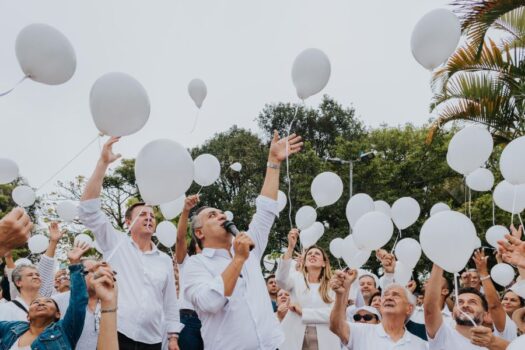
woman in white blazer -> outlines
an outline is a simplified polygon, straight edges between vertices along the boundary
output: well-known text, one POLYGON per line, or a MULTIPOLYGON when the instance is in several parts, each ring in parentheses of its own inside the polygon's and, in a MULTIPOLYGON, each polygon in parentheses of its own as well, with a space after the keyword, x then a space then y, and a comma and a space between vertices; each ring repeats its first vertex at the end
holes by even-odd
POLYGON ((291 298, 289 309, 281 324, 285 335, 285 341, 279 348, 283 350, 327 350, 340 349, 340 339, 329 330, 329 318, 335 297, 328 285, 332 274, 328 257, 324 250, 316 246, 309 247, 305 252, 303 265, 300 271, 296 271, 292 263, 292 256, 299 234, 298 229, 292 229, 288 235, 288 248, 276 272, 276 280, 279 287, 288 291, 291 298))

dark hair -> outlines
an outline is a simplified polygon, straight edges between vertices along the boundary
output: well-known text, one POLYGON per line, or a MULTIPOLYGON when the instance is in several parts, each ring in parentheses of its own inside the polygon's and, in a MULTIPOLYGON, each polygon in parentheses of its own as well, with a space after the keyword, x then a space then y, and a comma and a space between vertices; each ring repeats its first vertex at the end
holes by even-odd
POLYGON ((458 296, 464 294, 474 294, 478 296, 481 300, 483 308, 486 311, 488 311, 488 303, 485 297, 481 292, 476 289, 472 287, 469 287, 465 288, 460 288, 458 292, 458 296))
POLYGON ((199 208, 198 208, 195 212, 191 219, 191 223, 192 225, 191 229, 192 235, 192 239, 194 239, 201 250, 203 249, 202 241, 195 235, 195 231, 197 220, 198 215, 204 210, 210 208, 209 206, 203 206, 199 208))
POLYGON ((371 306, 373 299, 377 296, 381 297, 382 295, 383 294, 379 291, 371 295, 370 300, 369 298, 368 306, 371 306))
POLYGON ((128 207, 125 213, 125 219, 127 220, 131 220, 132 218, 132 216, 133 210, 137 207, 141 206, 145 206, 147 204, 144 202, 137 202, 128 207))
POLYGON ((520 303, 520 307, 524 307, 525 305, 525 299, 523 298, 515 292, 514 291, 510 289, 506 289, 503 294, 502 298, 509 292, 511 292, 515 294, 518 298, 520 303))
POLYGON ((268 283, 268 282, 271 278, 275 278, 275 274, 272 274, 268 275, 265 279, 266 283, 268 283))

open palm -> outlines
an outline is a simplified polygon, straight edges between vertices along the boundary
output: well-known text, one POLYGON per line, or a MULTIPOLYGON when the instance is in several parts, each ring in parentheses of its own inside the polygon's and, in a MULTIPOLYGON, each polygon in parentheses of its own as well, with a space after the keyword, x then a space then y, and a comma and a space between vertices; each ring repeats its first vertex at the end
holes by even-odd
POLYGON ((270 148, 270 159, 272 159, 280 162, 285 160, 287 156, 294 154, 300 151, 303 145, 302 138, 296 134, 292 134, 287 137, 280 139, 276 130, 274 133, 270 148))

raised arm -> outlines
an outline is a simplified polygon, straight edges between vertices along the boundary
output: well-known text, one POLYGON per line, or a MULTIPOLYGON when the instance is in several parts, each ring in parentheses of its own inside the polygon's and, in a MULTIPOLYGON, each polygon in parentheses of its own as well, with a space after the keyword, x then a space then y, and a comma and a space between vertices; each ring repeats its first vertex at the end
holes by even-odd
POLYGON ((117 322, 117 307, 118 289, 115 277, 109 265, 103 265, 98 268, 97 272, 99 277, 95 279, 93 284, 97 298, 100 300, 101 308, 100 331, 97 344, 97 350, 111 350, 118 349, 117 322))
POLYGON ((500 332, 503 332, 505 328, 506 318, 506 313, 500 301, 498 293, 490 277, 487 265, 487 260, 488 258, 483 251, 477 250, 474 254, 473 259, 480 277, 489 308, 489 312, 494 323, 495 328, 500 332))
POLYGON ((357 277, 357 271, 352 269, 344 271, 336 270, 330 281, 330 286, 336 294, 334 305, 330 315, 330 330, 340 338, 342 344, 347 345, 350 340, 350 329, 346 317, 346 311, 350 288, 351 285, 357 277))
POLYGON ((113 162, 120 158, 122 156, 119 154, 114 154, 112 148, 115 143, 119 141, 120 137, 111 137, 104 145, 101 154, 94 171, 92 175, 88 181, 84 191, 81 197, 81 201, 84 201, 92 199, 99 198, 101 191, 104 177, 108 167, 113 162))
POLYGON ((70 301, 64 318, 61 320, 63 328, 73 348, 75 347, 82 333, 85 319, 86 310, 88 299, 87 289, 83 273, 83 264, 75 264, 69 266, 71 281, 70 301))
POLYGON ((176 253, 175 255, 177 264, 182 264, 187 254, 187 246, 186 239, 189 214, 192 208, 198 203, 200 199, 198 194, 196 195, 192 195, 185 198, 184 205, 182 212, 179 218, 177 232, 176 244, 175 249, 176 253))
POLYGON ((288 248, 278 266, 276 273, 276 281, 278 286, 283 289, 289 292, 293 291, 294 285, 293 278, 290 276, 292 272, 291 269, 292 256, 298 239, 299 234, 299 230, 294 228, 289 232, 288 237, 288 248))
POLYGON ((428 283, 425 289, 424 304, 424 316, 427 333, 430 338, 434 338, 443 323, 443 317, 440 303, 441 297, 441 279, 443 275, 443 269, 434 263, 428 283))
POLYGON ((57 245, 64 233, 60 228, 57 222, 51 222, 49 226, 49 230, 50 238, 48 247, 45 253, 41 256, 37 267, 42 281, 40 290, 39 291, 42 296, 50 297, 53 293, 54 289, 54 277, 55 255, 57 245))

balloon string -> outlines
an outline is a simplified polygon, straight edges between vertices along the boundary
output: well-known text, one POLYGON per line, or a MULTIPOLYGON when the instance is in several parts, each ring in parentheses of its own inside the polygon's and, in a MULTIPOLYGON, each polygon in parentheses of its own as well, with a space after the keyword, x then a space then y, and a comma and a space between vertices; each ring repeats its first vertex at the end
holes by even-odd
POLYGON ((4 92, 0 93, 0 97, 4 96, 8 94, 14 90, 17 87, 25 80, 30 77, 26 75, 21 79, 10 89, 4 92))
POLYGON ((203 186, 201 186, 196 195, 199 195, 201 192, 203 188, 203 186))
POLYGON ((337 258, 338 265, 340 270, 342 270, 341 261, 340 263, 340 258, 337 258))
MULTIPOLYGON (((134 225, 143 212, 146 207, 146 205, 142 206, 140 211, 137 216, 133 219, 125 234, 127 235, 131 230, 134 225)), ((105 261, 109 263, 115 254, 119 249, 122 244, 125 240, 126 239, 122 239, 109 256, 105 261)))
MULTIPOLYGON (((288 127, 286 139, 286 150, 285 148, 286 156, 286 181, 288 184, 288 202, 289 204, 288 215, 290 227, 291 230, 293 228, 292 215, 292 210, 291 187, 291 180, 289 168, 289 155, 288 151, 289 147, 289 138, 292 126, 297 116, 299 107, 299 104, 297 104, 295 110, 293 118, 288 127)), ((304 101, 303 99, 303 103, 304 105, 304 101)))
POLYGON ((472 219, 472 215, 471 211, 472 207, 472 201, 471 190, 469 187, 468 192, 469 199, 468 203, 469 217, 471 219, 472 219))
POLYGON ((492 195, 492 217, 493 227, 495 224, 495 205, 494 198, 492 195))
POLYGON ((458 287, 457 280, 459 277, 460 276, 456 273, 454 273, 454 277, 455 297, 455 302, 457 310, 463 315, 471 322, 474 327, 478 326, 477 325, 470 315, 467 314, 460 309, 459 304, 459 300, 458 287))
POLYGON ((37 191, 41 189, 46 185, 52 180, 61 172, 66 168, 76 159, 92 144, 98 139, 102 136, 98 134, 96 134, 98 135, 85 146, 71 159, 63 166, 45 181, 37 188, 37 191))
POLYGON ((467 204, 466 206, 467 200, 467 189, 466 180, 466 176, 464 176, 464 196, 465 212, 465 216, 467 213, 467 204))
POLYGON ((196 127, 200 113, 200 107, 197 111, 196 116, 195 115, 193 126, 190 132, 191 135, 194 131, 196 127))
POLYGON ((515 205, 517 192, 516 187, 514 187, 513 204, 512 203, 511 220, 511 227, 513 224, 513 220, 515 209, 515 205))
POLYGON ((396 240, 395 238, 394 245, 393 244, 392 249, 390 253, 391 254, 393 254, 395 250, 396 245, 398 240, 401 236, 402 235, 401 230, 402 229, 398 229, 398 235, 396 235, 396 240))
MULTIPOLYGON (((517 215, 519 219, 520 223, 520 224, 523 228, 523 223, 520 213, 517 214, 517 215)), ((521 237, 520 238, 521 240, 521 237)))

